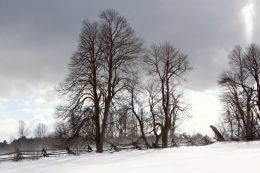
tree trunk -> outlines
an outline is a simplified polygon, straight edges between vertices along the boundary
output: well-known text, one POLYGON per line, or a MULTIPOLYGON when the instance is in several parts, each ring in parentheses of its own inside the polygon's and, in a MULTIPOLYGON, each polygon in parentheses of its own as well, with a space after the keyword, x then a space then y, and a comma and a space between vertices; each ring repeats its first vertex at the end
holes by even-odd
POLYGON ((155 134, 155 138, 156 137, 154 144, 153 142, 153 147, 155 148, 159 148, 159 140, 161 136, 161 134, 159 135, 155 134))
POLYGON ((95 120, 95 140, 96 148, 97 150, 99 145, 100 139, 100 124, 99 117, 96 116, 100 116, 98 115, 100 114, 96 115, 95 120))
POLYGON ((162 148, 167 148, 168 146, 168 132, 170 131, 165 128, 163 128, 162 131, 162 148))
POLYGON ((150 148, 151 147, 149 143, 146 138, 144 130, 144 125, 142 117, 139 117, 139 116, 135 110, 134 105, 134 91, 132 88, 131 95, 131 108, 132 112, 135 116, 138 122, 140 127, 140 131, 142 136, 143 141, 144 141, 147 148, 150 148))
POLYGON ((109 111, 111 100, 111 99, 109 96, 106 100, 105 105, 104 117, 102 123, 102 128, 100 137, 98 146, 97 151, 98 153, 102 153, 103 151, 103 147, 105 136, 107 125, 107 120, 109 115, 109 111))
POLYGON ((144 130, 143 123, 142 122, 138 122, 140 123, 140 127, 142 138, 145 143, 146 147, 149 148, 151 147, 149 143, 146 138, 144 130))

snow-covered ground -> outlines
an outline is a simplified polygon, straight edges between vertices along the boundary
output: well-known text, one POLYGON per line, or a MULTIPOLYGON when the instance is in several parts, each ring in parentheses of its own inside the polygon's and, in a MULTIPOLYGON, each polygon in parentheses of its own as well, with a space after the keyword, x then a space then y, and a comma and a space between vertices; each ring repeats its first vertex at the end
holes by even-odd
POLYGON ((77 156, 65 156, 49 158, 46 158, 34 161, 25 161, 16 163, 14 162, 5 162, 0 164, 0 172, 3 173, 86 173, 90 172, 95 173, 151 173, 207 173, 251 173, 259 172, 260 168, 259 166, 260 162, 260 142, 245 142, 239 143, 234 142, 230 143, 217 143, 212 145, 199 147, 183 147, 177 148, 145 150, 141 151, 135 150, 127 151, 123 151, 115 153, 108 153, 98 154, 94 153, 77 156))

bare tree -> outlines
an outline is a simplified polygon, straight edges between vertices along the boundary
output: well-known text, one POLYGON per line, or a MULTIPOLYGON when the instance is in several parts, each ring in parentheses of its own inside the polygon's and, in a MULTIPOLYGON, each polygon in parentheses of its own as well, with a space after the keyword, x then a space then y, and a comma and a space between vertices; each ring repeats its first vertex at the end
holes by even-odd
POLYGON ((152 119, 152 130, 154 134, 155 138, 155 141, 152 142, 152 146, 155 148, 158 148, 159 146, 159 141, 161 137, 161 130, 159 129, 160 127, 160 123, 156 123, 162 118, 160 115, 160 114, 156 109, 157 106, 160 102, 159 96, 160 92, 158 88, 158 83, 157 85, 154 81, 148 84, 145 88, 148 94, 149 101, 149 109, 152 119))
POLYGON ((180 84, 180 79, 183 79, 183 75, 190 69, 191 69, 186 55, 182 53, 178 50, 168 43, 165 43, 160 45, 155 45, 157 44, 152 45, 147 55, 144 60, 147 65, 149 73, 153 76, 153 80, 158 81, 159 83, 158 88, 160 92, 160 104, 158 108, 161 110, 158 112, 162 117, 162 121, 155 123, 155 125, 160 127, 161 130, 162 144, 163 147, 167 147, 168 143, 168 136, 169 132, 172 127, 173 123, 172 123, 176 118, 176 109, 181 109, 176 103, 176 92, 180 84))
POLYGON ((118 92, 125 88, 125 80, 127 77, 127 69, 135 59, 139 57, 142 50, 142 40, 135 36, 135 31, 130 26, 125 18, 119 15, 116 11, 112 10, 107 10, 100 13, 101 21, 101 35, 103 51, 103 57, 104 77, 104 81, 103 83, 105 87, 103 95, 104 99, 104 110, 102 123, 102 127, 100 139, 97 151, 102 153, 103 149, 103 145, 109 112, 113 98, 115 97, 118 92))
POLYGON ((131 76, 128 81, 127 89, 130 95, 130 107, 131 111, 137 120, 138 122, 142 138, 147 148, 149 148, 151 147, 146 137, 145 130, 144 111, 144 107, 141 105, 140 100, 138 97, 140 94, 142 89, 140 85, 139 77, 138 76, 138 72, 136 72, 132 71, 131 74, 132 78, 131 76), (139 110, 136 110, 136 106, 137 108, 139 105, 139 110))
POLYGON ((26 125, 24 121, 20 120, 18 122, 18 134, 19 138, 26 136, 26 125))
POLYGON ((260 109, 260 48, 259 46, 255 44, 251 44, 247 49, 247 50, 244 54, 243 63, 244 67, 247 72, 250 79, 251 80, 252 80, 255 85, 255 87, 254 89, 256 93, 256 103, 259 111, 260 109))
POLYGON ((36 127, 34 133, 35 137, 38 138, 42 138, 46 136, 46 133, 47 129, 45 124, 41 123, 39 123, 36 127))
POLYGON ((230 131, 231 139, 233 139, 234 135, 238 138, 249 140, 252 140, 259 137, 259 106, 259 85, 259 78, 260 70, 259 72, 260 62, 260 49, 256 44, 251 44, 245 52, 240 46, 236 46, 233 50, 229 57, 230 63, 230 70, 222 73, 219 83, 222 87, 223 91, 223 98, 222 100, 226 106, 224 112, 224 120, 228 127, 230 131))

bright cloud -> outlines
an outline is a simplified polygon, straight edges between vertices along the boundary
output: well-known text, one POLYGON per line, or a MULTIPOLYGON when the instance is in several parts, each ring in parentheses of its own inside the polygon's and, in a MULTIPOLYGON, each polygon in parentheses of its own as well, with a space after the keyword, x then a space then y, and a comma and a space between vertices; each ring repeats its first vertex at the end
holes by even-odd
POLYGON ((26 136, 33 136, 33 132, 38 123, 43 123, 48 126, 48 131, 51 132, 53 128, 55 121, 55 108, 59 102, 59 100, 52 87, 45 86, 37 89, 39 90, 33 90, 29 93, 18 94, 10 99, 1 99, 0 102, 0 141, 5 140, 3 139, 9 140, 17 137, 17 130, 18 120, 22 120, 26 123, 27 127, 28 135, 26 136))

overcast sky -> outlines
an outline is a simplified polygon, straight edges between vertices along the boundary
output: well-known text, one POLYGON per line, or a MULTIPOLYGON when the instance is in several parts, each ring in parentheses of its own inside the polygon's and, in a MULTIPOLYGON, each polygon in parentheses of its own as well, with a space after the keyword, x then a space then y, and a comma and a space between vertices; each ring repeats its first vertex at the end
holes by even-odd
POLYGON ((43 122, 51 127, 55 121, 54 116, 55 106, 60 102, 53 88, 62 81, 67 73, 67 65, 76 46, 83 19, 96 20, 101 10, 114 9, 126 17, 139 36, 145 40, 147 46, 155 42, 162 42, 167 41, 188 54, 193 69, 187 77, 188 98, 192 108, 190 114, 194 117, 182 125, 182 129, 187 129, 188 132, 196 132, 209 133, 208 125, 216 123, 221 113, 221 104, 219 100, 219 88, 216 81, 222 70, 226 69, 228 62, 227 57, 232 48, 238 44, 245 46, 252 42, 259 43, 260 36, 256 31, 260 29, 258 8, 260 4, 255 0, 169 0, 96 0, 43 0, 0 0, 0 141, 4 139, 9 140, 13 137, 17 137, 16 127, 18 120, 24 120, 31 129, 39 122, 43 122))

